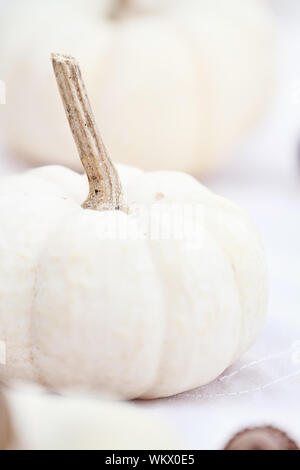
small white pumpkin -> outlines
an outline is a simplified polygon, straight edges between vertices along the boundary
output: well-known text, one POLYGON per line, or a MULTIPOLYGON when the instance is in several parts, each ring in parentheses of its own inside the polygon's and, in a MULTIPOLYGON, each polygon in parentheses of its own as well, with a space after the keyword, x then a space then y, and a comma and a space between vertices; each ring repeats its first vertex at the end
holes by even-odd
POLYGON ((205 384, 214 379, 250 346, 262 328, 266 311, 267 287, 265 257, 258 233, 240 209, 209 191, 190 176, 175 172, 161 172, 145 173, 135 168, 120 166, 116 172, 97 133, 77 63, 72 57, 53 55, 53 64, 62 97, 78 149, 89 180, 90 192, 87 201, 80 207, 88 188, 86 178, 64 167, 47 167, 31 170, 24 174, 3 179, 0 184, 0 338, 7 344, 7 366, 1 369, 2 376, 37 381, 55 389, 75 385, 108 390, 127 398, 148 398, 168 396, 205 384), (173 206, 186 209, 184 224, 173 219, 173 206), (114 238, 116 227, 126 228, 126 233, 114 238), (196 226, 192 233, 178 233, 178 229, 196 226), (152 239, 154 223, 162 239, 152 239), (161 210, 163 215, 157 222, 155 210, 161 210), (122 185, 126 200, 126 210, 122 196, 122 185))
POLYGON ((269 98, 273 83, 274 47, 273 18, 263 0, 53 0, 46 2, 35 0, 18 1, 11 0, 0 29, 0 78, 7 83, 7 107, 0 109, 7 143, 17 154, 39 164, 63 164, 76 169, 80 169, 74 154, 69 133, 55 95, 56 91, 46 59, 52 50, 72 51, 84 67, 99 124, 113 159, 148 170, 181 170, 200 175, 219 167, 260 116, 269 98))

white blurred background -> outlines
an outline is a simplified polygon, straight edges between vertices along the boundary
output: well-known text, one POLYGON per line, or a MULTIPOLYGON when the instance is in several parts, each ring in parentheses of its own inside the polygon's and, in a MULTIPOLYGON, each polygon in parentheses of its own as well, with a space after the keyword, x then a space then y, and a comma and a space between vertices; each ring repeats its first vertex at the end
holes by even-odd
MULTIPOLYGON (((237 372, 235 381, 217 381, 212 385, 180 397, 139 404, 139 406, 154 409, 185 433, 190 446, 196 448, 220 448, 234 431, 252 424, 274 424, 287 430, 300 441, 300 410, 299 403, 300 381, 300 184, 300 2, 296 0, 268 0, 277 19, 279 34, 278 42, 277 91, 266 117, 236 151, 235 157, 223 168, 205 180, 205 184, 222 195, 231 199, 247 210, 257 224, 262 234, 268 257, 270 278, 269 320, 258 342, 230 372, 237 372)), ((0 146, 0 175, 23 170, 27 164, 19 162, 0 146)), ((5 0, 0 0, 0 8, 5 7, 5 0)))

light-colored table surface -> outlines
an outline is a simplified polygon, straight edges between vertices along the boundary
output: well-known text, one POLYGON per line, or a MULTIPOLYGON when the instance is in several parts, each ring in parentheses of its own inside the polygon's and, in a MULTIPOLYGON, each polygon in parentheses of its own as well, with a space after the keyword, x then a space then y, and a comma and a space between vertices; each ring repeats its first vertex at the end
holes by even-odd
MULTIPOLYGON (((271 0, 279 18, 280 40, 280 63, 278 68, 279 82, 277 96, 268 116, 260 127, 238 151, 236 157, 227 168, 206 182, 212 189, 236 202, 246 209, 260 228, 265 244, 269 262, 270 288, 269 317, 264 330, 258 341, 247 354, 218 380, 206 387, 169 399, 138 403, 138 406, 152 409, 168 421, 183 434, 189 448, 220 449, 233 432, 245 426, 261 424, 273 424, 287 430, 300 441, 300 407, 299 403, 300 387, 300 169, 297 165, 297 149, 300 145, 300 3, 293 0, 271 0)), ((0 146, 0 175, 23 170, 24 165, 14 161, 0 146)))

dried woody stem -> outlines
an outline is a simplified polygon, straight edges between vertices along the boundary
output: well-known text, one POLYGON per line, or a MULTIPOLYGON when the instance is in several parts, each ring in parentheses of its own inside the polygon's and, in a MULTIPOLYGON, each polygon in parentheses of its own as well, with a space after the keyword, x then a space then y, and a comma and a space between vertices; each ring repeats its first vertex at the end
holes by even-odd
POLYGON ((122 200, 122 190, 118 174, 106 151, 105 147, 99 134, 91 108, 79 66, 75 58, 69 56, 58 54, 52 54, 52 63, 58 86, 70 126, 81 160, 89 181, 89 194, 87 200, 83 203, 82 207, 89 209, 100 210, 126 210, 123 205, 122 200))
POLYGON ((113 3, 110 13, 110 15, 109 15, 112 20, 117 20, 121 18, 130 8, 130 0, 115 0, 113 3))

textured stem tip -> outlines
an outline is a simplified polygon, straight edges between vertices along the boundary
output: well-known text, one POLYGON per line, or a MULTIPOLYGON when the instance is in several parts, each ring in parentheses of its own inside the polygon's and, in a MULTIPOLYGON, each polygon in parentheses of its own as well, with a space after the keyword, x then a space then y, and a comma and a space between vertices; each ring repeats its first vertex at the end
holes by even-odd
POLYGON ((98 131, 86 91, 84 82, 82 78, 80 69, 76 59, 70 56, 59 54, 52 54, 52 63, 58 86, 72 133, 84 168, 88 178, 89 184, 89 194, 87 199, 81 207, 96 210, 126 210, 122 201, 122 190, 117 171, 110 159, 98 131))
POLYGON ((122 18, 125 14, 127 12, 130 10, 130 1, 132 0, 115 0, 112 5, 112 7, 109 16, 111 20, 115 20, 122 19, 122 18))

